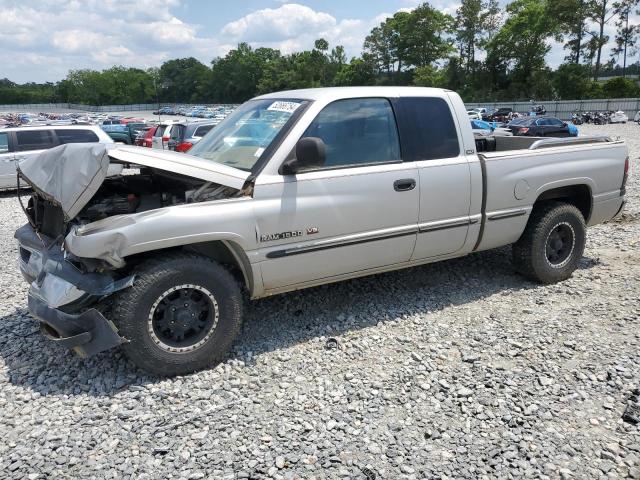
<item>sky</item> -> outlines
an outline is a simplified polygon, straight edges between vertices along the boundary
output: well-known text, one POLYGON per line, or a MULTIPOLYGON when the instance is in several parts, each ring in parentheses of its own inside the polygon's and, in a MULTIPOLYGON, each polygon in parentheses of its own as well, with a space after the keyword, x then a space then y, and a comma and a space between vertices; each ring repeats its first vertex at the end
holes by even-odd
MULTIPOLYGON (((8 78, 17 83, 55 81, 64 78, 70 69, 90 68, 100 70, 116 65, 133 66, 143 68, 158 66, 168 59, 194 56, 207 65, 214 58, 225 54, 240 42, 247 42, 252 45, 278 48, 285 53, 312 48, 314 40, 321 37, 327 39, 331 46, 344 45, 348 57, 360 55, 365 37, 374 26, 399 10, 409 10, 419 4, 421 0, 301 0, 297 3, 276 0, 0 0, 0 14, 2 21, 0 32, 0 78, 8 78)), ((432 6, 453 15, 460 4, 455 0, 430 0, 432 6)), ((561 45, 554 43, 547 59, 550 65, 557 66, 566 54, 561 45)), ((608 60, 608 49, 603 59, 608 60)))

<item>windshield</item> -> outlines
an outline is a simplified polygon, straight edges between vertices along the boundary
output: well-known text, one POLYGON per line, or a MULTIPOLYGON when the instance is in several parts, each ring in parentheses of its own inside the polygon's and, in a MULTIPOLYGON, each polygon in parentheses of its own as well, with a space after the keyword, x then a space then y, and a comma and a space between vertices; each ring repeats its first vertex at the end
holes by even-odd
POLYGON ((266 99, 262 100, 251 100, 242 105, 206 135, 190 150, 189 154, 244 170, 251 170, 264 151, 271 143, 275 137, 289 121, 296 110, 305 102, 301 100, 285 100, 266 99))

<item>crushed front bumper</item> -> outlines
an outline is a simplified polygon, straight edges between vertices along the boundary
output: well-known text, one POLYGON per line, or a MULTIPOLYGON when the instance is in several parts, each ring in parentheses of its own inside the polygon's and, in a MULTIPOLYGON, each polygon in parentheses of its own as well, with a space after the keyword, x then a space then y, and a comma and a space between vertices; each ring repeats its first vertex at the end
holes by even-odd
POLYGON ((43 300, 30 293, 28 297, 28 305, 30 313, 41 322, 41 332, 50 340, 66 348, 72 349, 79 356, 84 358, 117 346, 126 341, 118 335, 116 326, 104 317, 100 312, 93 308, 78 314, 70 314, 51 307, 43 300))
POLYGON ((32 315, 40 321, 43 334, 51 340, 60 345, 73 350, 79 356, 86 357, 114 347, 127 341, 119 335, 116 326, 94 307, 99 302, 113 293, 133 285, 133 276, 118 279, 103 273, 85 273, 79 269, 78 265, 68 260, 60 244, 37 234, 30 225, 25 225, 16 231, 15 238, 19 241, 20 257, 20 269, 24 278, 31 284, 28 296, 28 307, 32 315))

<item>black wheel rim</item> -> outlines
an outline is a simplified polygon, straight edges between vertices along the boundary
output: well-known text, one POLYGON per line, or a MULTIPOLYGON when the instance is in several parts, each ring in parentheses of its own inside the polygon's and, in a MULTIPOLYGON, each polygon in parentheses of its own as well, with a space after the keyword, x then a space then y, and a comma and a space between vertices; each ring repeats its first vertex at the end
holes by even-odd
POLYGON ((174 287, 164 292, 154 303, 150 311, 148 322, 148 328, 152 338, 159 347, 170 352, 179 353, 192 351, 202 346, 209 339, 216 327, 218 319, 218 307, 214 296, 205 288, 195 285, 186 284, 174 287))
POLYGON ((569 260, 573 251, 575 243, 575 235, 573 229, 569 223, 559 223, 550 232, 547 238, 546 247, 546 257, 549 264, 553 267, 558 268, 564 266, 569 260))

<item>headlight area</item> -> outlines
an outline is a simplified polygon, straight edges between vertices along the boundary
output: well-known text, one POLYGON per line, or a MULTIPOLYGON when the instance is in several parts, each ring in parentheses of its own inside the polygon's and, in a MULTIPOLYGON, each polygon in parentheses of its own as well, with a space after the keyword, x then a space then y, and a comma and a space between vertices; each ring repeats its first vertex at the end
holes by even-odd
POLYGON ((95 308, 99 302, 114 293, 132 285, 134 280, 133 275, 117 278, 116 273, 108 270, 101 271, 97 268, 101 262, 89 259, 85 261, 68 254, 63 250, 61 244, 36 233, 30 225, 25 225, 18 230, 15 235, 20 244, 20 268, 26 279, 31 281, 28 301, 30 313, 40 321, 43 334, 56 343, 71 349, 80 356, 88 356, 118 345, 126 341, 118 335, 116 327, 95 308))

